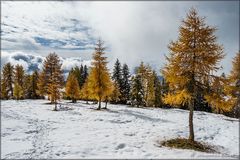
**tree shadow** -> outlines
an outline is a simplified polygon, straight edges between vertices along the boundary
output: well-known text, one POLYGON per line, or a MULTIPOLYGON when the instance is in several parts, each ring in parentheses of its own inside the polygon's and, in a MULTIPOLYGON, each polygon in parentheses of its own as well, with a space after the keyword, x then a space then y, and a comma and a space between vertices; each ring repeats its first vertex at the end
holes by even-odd
POLYGON ((129 116, 134 116, 135 118, 139 118, 141 119, 150 121, 155 122, 171 123, 172 123, 174 122, 166 120, 165 119, 157 118, 150 117, 145 115, 140 112, 135 111, 131 111, 126 109, 125 110, 121 110, 121 113, 124 114, 131 115, 129 116))

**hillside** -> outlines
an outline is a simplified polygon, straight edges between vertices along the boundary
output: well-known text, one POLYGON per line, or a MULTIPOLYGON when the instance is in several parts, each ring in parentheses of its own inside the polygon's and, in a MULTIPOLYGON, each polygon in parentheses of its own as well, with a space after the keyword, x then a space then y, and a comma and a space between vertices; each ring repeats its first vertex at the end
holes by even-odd
POLYGON ((2 145, 1 143, 2 153, 1 158, 64 158, 208 158, 239 158, 239 120, 221 115, 214 114, 196 111, 194 114, 195 134, 197 141, 205 142, 215 147, 218 153, 206 153, 188 150, 174 149, 160 146, 159 141, 173 138, 178 136, 183 137, 188 137, 188 111, 176 109, 138 108, 134 108, 122 105, 109 105, 107 110, 103 110, 99 111, 95 110, 96 105, 86 105, 84 101, 74 104, 63 101, 62 109, 57 112, 52 111, 52 106, 45 100, 23 100, 18 102, 14 100, 1 102, 1 120, 2 124, 1 133, 2 145))

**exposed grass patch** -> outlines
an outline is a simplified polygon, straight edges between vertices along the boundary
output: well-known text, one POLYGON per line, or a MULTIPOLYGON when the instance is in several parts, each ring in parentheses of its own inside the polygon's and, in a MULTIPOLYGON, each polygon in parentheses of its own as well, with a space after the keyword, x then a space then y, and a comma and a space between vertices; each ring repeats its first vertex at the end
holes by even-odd
POLYGON ((203 152, 206 152, 211 153, 216 151, 210 146, 205 144, 203 144, 201 143, 196 141, 192 142, 187 139, 183 138, 175 138, 177 139, 172 139, 164 141, 161 142, 161 145, 164 146, 173 148, 186 149, 190 149, 203 152))

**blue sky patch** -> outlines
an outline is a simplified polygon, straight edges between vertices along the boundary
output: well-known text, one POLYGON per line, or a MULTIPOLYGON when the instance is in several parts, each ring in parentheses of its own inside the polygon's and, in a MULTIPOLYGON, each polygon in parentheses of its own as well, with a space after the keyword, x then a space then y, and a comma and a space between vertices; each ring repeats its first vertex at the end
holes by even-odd
POLYGON ((34 37, 34 39, 35 41, 43 46, 47 47, 51 47, 55 48, 56 47, 57 48, 61 46, 66 45, 66 43, 58 40, 50 39, 39 37, 34 37))
POLYGON ((87 46, 87 45, 92 44, 94 44, 94 40, 93 39, 89 39, 89 41, 84 40, 84 41, 73 39, 73 38, 65 40, 60 41, 60 40, 51 39, 40 37, 34 37, 35 42, 40 44, 41 46, 54 48, 61 49, 77 50, 81 50, 92 49, 92 48, 87 46), (67 45, 74 46, 72 47, 64 47, 67 45))

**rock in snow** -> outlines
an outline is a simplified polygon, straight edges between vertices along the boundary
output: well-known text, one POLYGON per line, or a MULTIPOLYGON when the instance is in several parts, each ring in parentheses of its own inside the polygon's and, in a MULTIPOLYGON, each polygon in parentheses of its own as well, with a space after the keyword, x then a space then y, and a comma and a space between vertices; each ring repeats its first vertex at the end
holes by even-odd
POLYGON ((62 107, 67 109, 62 109, 58 112, 52 111, 53 106, 48 104, 46 100, 22 100, 20 101, 10 100, 1 102, 1 141, 1 146, 2 150, 1 154, 1 158, 19 158, 23 159, 30 158, 52 158, 56 159, 63 158, 155 158, 214 158, 218 159, 223 158, 239 158, 239 120, 220 115, 198 111, 194 112, 194 123, 195 137, 197 141, 204 142, 210 145, 215 146, 218 153, 206 153, 189 150, 168 148, 160 145, 159 141, 165 140, 178 137, 188 137, 188 111, 177 109, 137 108, 121 105, 109 105, 107 110, 98 111, 94 109, 98 106, 96 105, 86 105, 84 101, 73 104, 66 101, 62 101, 62 107))

